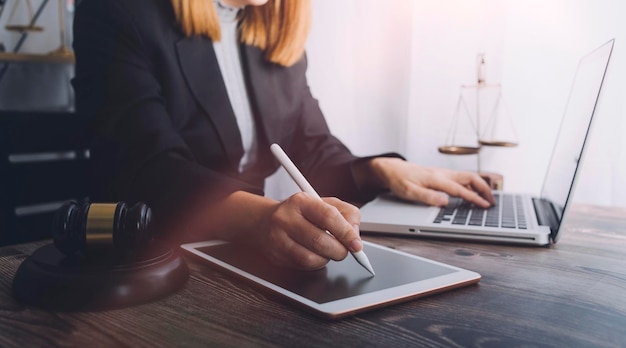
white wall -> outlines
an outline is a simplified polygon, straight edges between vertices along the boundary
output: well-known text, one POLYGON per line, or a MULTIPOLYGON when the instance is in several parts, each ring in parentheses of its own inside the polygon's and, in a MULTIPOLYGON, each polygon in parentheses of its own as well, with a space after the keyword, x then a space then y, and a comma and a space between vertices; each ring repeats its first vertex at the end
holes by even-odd
POLYGON ((398 150, 416 163, 476 171, 476 156, 444 156, 437 152, 437 147, 444 144, 455 110, 460 85, 476 83, 476 54, 484 52, 487 60, 487 82, 502 83, 506 102, 519 144, 517 148, 482 148, 481 169, 502 173, 505 178, 505 189, 538 194, 578 60, 585 53, 615 36, 616 42, 611 70, 608 77, 575 198, 577 202, 626 206, 626 153, 626 144, 620 137, 626 130, 624 100, 626 96, 626 70, 622 63, 626 58, 626 24, 617 17, 626 12, 626 2, 619 0, 450 0, 446 1, 426 0, 315 0, 313 29, 307 47, 310 65, 308 75, 313 94, 318 98, 332 130, 358 155, 398 150))
MULTIPOLYGON (((411 64, 410 47, 412 7, 412 0, 397 1, 394 6, 390 6, 384 1, 321 1, 315 0, 312 29, 307 46, 309 63, 308 78, 314 95, 319 101, 332 131, 349 146, 354 153, 360 155, 393 151, 404 152, 410 89, 410 76, 407 69, 411 64)), ((266 192, 270 197, 283 198, 298 190, 291 182, 287 175, 282 171, 267 181, 266 192)))

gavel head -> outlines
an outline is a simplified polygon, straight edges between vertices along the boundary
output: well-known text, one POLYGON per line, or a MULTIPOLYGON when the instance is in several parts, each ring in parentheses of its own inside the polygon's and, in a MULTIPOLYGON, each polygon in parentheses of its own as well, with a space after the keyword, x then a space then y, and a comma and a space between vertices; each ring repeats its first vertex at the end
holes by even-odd
POLYGON ((80 256, 92 250, 109 248, 122 253, 144 247, 151 243, 154 236, 150 225, 152 216, 150 208, 141 202, 136 204, 129 208, 125 202, 111 203, 86 203, 80 204, 74 201, 68 201, 61 206, 55 216, 53 226, 54 243, 57 249, 67 256, 80 256))

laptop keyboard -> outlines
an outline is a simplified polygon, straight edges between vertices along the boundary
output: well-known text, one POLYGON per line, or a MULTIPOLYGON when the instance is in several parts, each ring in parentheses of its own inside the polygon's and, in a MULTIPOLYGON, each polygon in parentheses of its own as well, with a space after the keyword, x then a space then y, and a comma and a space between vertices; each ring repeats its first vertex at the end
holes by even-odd
POLYGON ((524 212, 522 202, 522 197, 517 195, 495 193, 494 197, 496 204, 486 209, 479 207, 460 198, 456 197, 449 197, 449 204, 445 207, 441 208, 433 223, 442 223, 449 220, 451 224, 458 225, 497 227, 523 229, 527 229, 527 221, 524 212))

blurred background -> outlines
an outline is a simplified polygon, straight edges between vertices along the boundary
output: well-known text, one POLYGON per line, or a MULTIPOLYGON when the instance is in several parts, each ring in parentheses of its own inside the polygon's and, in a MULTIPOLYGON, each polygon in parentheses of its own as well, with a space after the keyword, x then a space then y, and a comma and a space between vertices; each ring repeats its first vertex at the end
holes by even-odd
MULTIPOLYGON (((625 115, 626 83, 625 53, 626 23, 617 19, 626 11, 626 2, 619 0, 372 0, 313 0, 314 20, 307 48, 309 63, 308 79, 314 95, 319 101, 332 131, 358 155, 397 151, 418 164, 477 171, 477 156, 480 156, 481 170, 503 174, 505 191, 539 193, 579 59, 585 54, 612 38, 616 39, 612 60, 596 115, 594 126, 574 198, 575 202, 626 206, 626 142, 622 136, 626 131, 625 115), (500 83, 518 145, 511 148, 483 147, 478 155, 445 155, 438 152, 438 147, 444 145, 455 115, 461 85, 476 84, 477 73, 476 60, 479 53, 484 54, 486 83, 500 83)), ((296 188, 279 186, 274 179, 268 186, 269 193, 283 198, 296 188)))
MULTIPOLYGON (((313 0, 313 24, 307 47, 309 63, 308 79, 313 92, 326 116, 331 129, 355 154, 364 155, 396 151, 418 164, 476 171, 479 155, 481 170, 503 174, 505 190, 539 193, 578 61, 583 55, 612 38, 616 39, 612 62, 605 84, 574 201, 593 204, 626 206, 626 142, 621 135, 626 133, 626 66, 626 22, 618 20, 626 11, 626 1, 616 0, 313 0), (500 84, 507 115, 499 115, 509 126, 503 140, 515 140, 519 145, 511 148, 483 147, 478 155, 455 156, 440 154, 437 149, 446 144, 457 109, 461 86, 476 84, 478 54, 484 54, 486 84, 500 84)), ((7 54, 19 46, 19 53, 44 56, 71 42, 71 24, 74 0, 0 0, 0 42, 7 54), (7 25, 28 23, 34 17, 44 31, 25 33, 5 30, 7 25)), ((27 59, 15 63, 14 56, 0 58, 0 110, 73 110, 73 94, 68 82, 73 73, 73 60, 60 60, 44 64, 27 59)), ((280 173, 268 181, 267 193, 281 199, 298 190, 280 173)), ((475 141, 475 133, 461 122, 456 132, 462 141, 475 141)))

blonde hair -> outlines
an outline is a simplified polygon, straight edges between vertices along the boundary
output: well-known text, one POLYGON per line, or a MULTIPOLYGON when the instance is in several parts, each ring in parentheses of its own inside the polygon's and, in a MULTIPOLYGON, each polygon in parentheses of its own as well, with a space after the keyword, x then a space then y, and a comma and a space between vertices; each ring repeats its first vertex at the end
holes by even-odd
MULTIPOLYGON (((246 6, 240 14, 239 36, 242 43, 258 47, 265 51, 265 57, 268 61, 285 66, 291 66, 302 57, 311 21, 311 7, 310 0, 270 0, 263 6, 246 6)), ((219 22, 213 0, 171 0, 179 24, 185 36, 206 36, 215 41, 220 41, 220 33, 219 22)))

